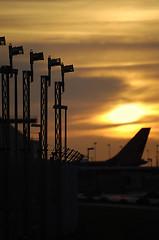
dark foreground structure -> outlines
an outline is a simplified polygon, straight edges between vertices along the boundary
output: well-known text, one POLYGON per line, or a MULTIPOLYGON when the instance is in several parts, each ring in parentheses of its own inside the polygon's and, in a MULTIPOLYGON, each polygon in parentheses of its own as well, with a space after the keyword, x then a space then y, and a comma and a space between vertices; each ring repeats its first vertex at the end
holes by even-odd
MULTIPOLYGON (((0 199, 0 239, 5 240, 18 240, 22 239, 35 240, 44 240, 58 239, 75 230, 77 226, 77 204, 76 191, 77 193, 76 171, 75 167, 69 162, 59 162, 52 160, 42 161, 39 155, 39 142, 33 141, 31 140, 29 144, 24 147, 23 142, 23 135, 18 130, 18 151, 15 147, 15 128, 10 125, 10 149, 8 153, 3 146, 3 142, 2 135, 0 135, 0 190, 1 194, 0 199)), ((0 133, 2 129, 0 124, 0 133)))
POLYGON ((89 194, 110 193, 123 193, 140 192, 155 191, 159 191, 159 167, 104 167, 78 167, 78 192, 83 193, 89 194))
POLYGON ((100 239, 98 240, 107 239, 126 239, 130 240, 147 239, 156 240, 159 233, 158 221, 159 217, 159 209, 141 208, 136 207, 132 208, 128 206, 113 206, 103 205, 87 204, 83 204, 79 206, 79 227, 77 233, 71 238, 67 239, 78 240, 82 239, 85 240, 90 239, 95 240, 100 239))
MULTIPOLYGON (((74 72, 74 65, 64 65, 60 58, 52 58, 49 54, 48 61, 48 75, 40 75, 40 99, 39 103, 40 107, 39 118, 40 122, 37 124, 35 119, 31 117, 31 111, 32 104, 31 97, 31 86, 34 81, 34 75, 33 66, 35 62, 44 60, 44 56, 43 52, 36 52, 30 51, 30 69, 22 71, 22 89, 21 100, 19 97, 19 92, 18 69, 13 68, 13 56, 24 54, 23 46, 19 46, 13 47, 11 43, 9 45, 9 65, 4 65, 0 67, 1 83, 1 92, 0 141, 0 235, 0 239, 11 240, 19 240, 25 239, 30 240, 43 239, 49 240, 56 239, 60 239, 76 228, 77 220, 76 189, 76 175, 74 170, 74 166, 69 162, 82 159, 83 155, 78 152, 67 147, 67 111, 68 107, 62 104, 62 95, 65 90, 65 73, 74 72), (61 74, 61 81, 54 81, 54 89, 55 97, 53 105, 55 116, 55 145, 52 151, 52 157, 48 156, 47 128, 48 120, 48 89, 51 85, 51 67, 60 66, 61 74), (32 141, 31 136, 31 127, 39 127, 39 141, 32 141), (62 116, 65 111, 65 143, 63 148, 62 127, 62 116), (22 118, 19 118, 19 99, 22 104, 22 118), (15 85, 10 85, 11 81, 15 85)), ((0 46, 6 46, 6 41, 4 36, 0 38, 0 46)))

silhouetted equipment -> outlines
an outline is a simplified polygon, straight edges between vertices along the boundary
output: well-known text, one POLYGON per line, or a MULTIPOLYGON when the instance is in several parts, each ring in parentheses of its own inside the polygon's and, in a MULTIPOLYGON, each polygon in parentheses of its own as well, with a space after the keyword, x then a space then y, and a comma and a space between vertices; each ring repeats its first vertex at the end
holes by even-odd
MULTIPOLYGON (((2 78, 1 77, 2 81, 2 125, 4 122, 5 126, 6 124, 10 124, 10 113, 9 115, 10 109, 10 96, 9 79, 11 75, 13 76, 14 74, 15 88, 15 122, 14 120, 15 126, 15 135, 17 136, 18 124, 17 113, 17 80, 18 70, 16 69, 12 69, 12 67, 10 66, 2 66, 0 69, 0 71, 2 78), (8 123, 5 122, 9 121, 8 122, 8 123)), ((17 137, 15 139, 16 143, 17 141, 17 137)), ((8 137, 9 139, 9 136, 8 137)))
POLYGON ((8 165, 9 167, 9 163, 10 155, 9 157, 10 149, 10 142, 9 123, 10 114, 9 101, 9 70, 8 66, 1 68, 2 82, 2 129, 3 147, 4 151, 3 152, 3 158, 4 164, 3 162, 4 170, 4 186, 5 186, 3 194, 4 196, 4 227, 6 236, 5 237, 9 239, 9 233, 7 233, 8 229, 7 228, 10 224, 9 211, 10 213, 9 206, 9 179, 8 181, 9 175, 9 170, 8 165))
POLYGON ((67 108, 68 110, 67 106, 63 106, 63 107, 65 111, 65 162, 67 160, 66 157, 67 141, 67 108))
POLYGON ((41 113, 40 122, 40 138, 39 140, 41 145, 40 149, 41 153, 41 157, 42 163, 41 161, 42 167, 42 179, 41 186, 43 190, 42 204, 43 208, 41 210, 41 214, 42 220, 41 218, 42 227, 41 225, 42 234, 43 238, 46 238, 47 234, 47 223, 46 225, 47 219, 47 154, 48 150, 47 139, 47 126, 48 106, 48 94, 49 78, 47 75, 43 75, 42 77, 41 75, 41 98, 40 109, 41 113))
MULTIPOLYGON (((26 181, 25 179, 26 185, 25 189, 26 191, 26 213, 25 211, 26 219, 26 228, 25 232, 28 237, 28 239, 31 239, 31 231, 32 233, 30 220, 32 217, 31 202, 32 192, 31 194, 30 178, 31 172, 30 165, 31 167, 30 158, 31 158, 30 153, 30 105, 30 83, 33 82, 33 65, 34 61, 44 60, 43 54, 42 52, 38 53, 33 53, 33 51, 30 51, 30 64, 31 70, 29 71, 23 71, 23 121, 23 134, 24 138, 23 143, 24 141, 24 147, 26 151, 25 157, 26 165, 26 181), (25 120, 28 119, 28 121, 25 120)), ((45 195, 44 185, 42 188, 42 190, 45 195)), ((40 137, 40 146, 41 144, 41 135, 40 137)))
POLYGON ((61 132, 62 134, 61 125, 61 89, 62 83, 60 82, 55 82, 55 103, 54 107, 55 111, 55 156, 56 160, 62 161, 61 160, 61 151, 62 145, 62 141, 61 137, 62 139, 61 132))
POLYGON ((49 78, 47 75, 43 75, 45 76, 41 76, 41 131, 40 129, 41 135, 41 156, 43 160, 47 160, 47 110, 48 94, 49 78))
MULTIPOLYGON (((44 60, 43 52, 37 53, 30 52, 30 70, 23 70, 22 75, 23 79, 23 118, 18 118, 18 87, 17 80, 18 70, 13 68, 13 56, 25 53, 22 46, 14 47, 10 43, 9 50, 10 66, 2 66, 0 70, 2 86, 2 117, 0 117, 0 131, 2 132, 0 136, 0 150, 1 166, 0 183, 2 190, 4 232, 5 240, 22 239, 27 238, 28 240, 35 239, 56 239, 66 232, 71 231, 66 229, 70 223, 76 226, 76 202, 72 201, 76 193, 75 189, 76 185, 74 167, 71 163, 80 161, 84 156, 78 152, 72 149, 67 148, 67 106, 61 104, 61 96, 64 91, 64 73, 74 71, 73 65, 63 66, 61 67, 62 81, 55 83, 55 102, 54 106, 55 112, 55 149, 53 156, 50 160, 59 160, 57 161, 47 161, 48 157, 47 130, 48 86, 51 86, 51 66, 61 66, 61 60, 60 58, 48 59, 48 75, 41 75, 41 83, 40 120, 40 124, 36 124, 36 119, 30 117, 30 109, 31 105, 30 96, 30 83, 33 82, 33 65, 34 61, 44 60), (15 96, 14 106, 15 104, 14 117, 10 118, 10 78, 14 79, 15 96), (33 128, 35 126, 40 128, 39 135, 39 142, 30 139, 30 123, 33 128), (65 112, 65 134, 64 147, 62 147, 62 128, 61 113, 63 109, 65 112), (18 131, 18 124, 23 124, 23 133, 18 131), (67 188, 67 195, 64 189, 67 188)), ((6 45, 5 37, 0 37, 0 45, 6 45)))
MULTIPOLYGON (((37 121, 37 119, 36 118, 32 118, 23 120, 23 118, 18 118, 17 121, 18 124, 23 124, 23 122, 24 122, 28 123, 28 121, 31 123, 36 123, 37 121)), ((15 123, 15 118, 10 118, 9 123, 11 124, 15 123)), ((1 124, 7 120, 2 120, 2 118, 0 118, 0 124, 1 124)))
MULTIPOLYGON (((64 148, 67 149, 67 111, 68 107, 63 105, 59 106, 60 105, 55 105, 52 107, 56 110, 60 110, 58 109, 65 110, 65 137, 64 144, 64 148)), ((65 157, 66 159, 66 156, 65 157)))
POLYGON ((12 47, 12 45, 10 42, 9 47, 9 53, 10 65, 13 69, 13 66, 12 59, 14 55, 19 55, 24 54, 23 47, 21 46, 16 47, 12 47))
POLYGON ((96 161, 96 148, 97 142, 94 142, 94 161, 96 161))
MULTIPOLYGON (((73 149, 67 148, 62 148, 61 159, 61 161, 66 162, 72 162, 76 163, 82 160, 84 156, 84 155, 77 151, 73 149)), ((54 150, 52 153, 51 159, 54 159, 54 150)))
POLYGON ((3 45, 1 46, 6 45, 6 43, 5 36, 1 37, 0 38, 0 45, 3 45))
MULTIPOLYGON (((14 74, 15 86, 15 121, 14 119, 15 127, 15 141, 14 143, 16 147, 15 148, 15 156, 17 156, 18 141, 17 140, 18 123, 17 120, 17 78, 18 70, 14 68, 13 70, 11 66, 2 66, 0 69, 2 85, 2 117, 1 121, 2 125, 2 136, 3 142, 2 146, 3 150, 2 159, 2 165, 4 168, 4 179, 3 177, 4 185, 3 191, 4 201, 4 220, 5 238, 9 240, 13 230, 11 224, 12 220, 10 216, 10 214, 11 208, 10 210, 11 201, 13 201, 13 205, 15 202, 15 198, 14 196, 11 200, 10 197, 10 193, 11 189, 10 188, 10 164, 11 159, 10 142, 10 87, 9 80, 14 74)), ((13 217, 14 219, 14 215, 13 213, 13 217)), ((14 183, 14 178, 13 181, 14 183)))
POLYGON ((55 110, 55 159, 61 161, 62 147, 62 125, 61 114, 61 110, 64 109, 65 111, 65 148, 67 148, 67 112, 67 108, 66 106, 62 106, 61 100, 61 96, 62 94, 61 89, 64 93, 64 73, 69 72, 73 72, 74 70, 73 65, 64 66, 62 62, 61 66, 62 82, 55 82, 55 104, 53 107, 55 110))
POLYGON ((60 66, 61 64, 61 59, 59 58, 53 58, 52 60, 50 55, 48 58, 48 71, 49 83, 49 87, 51 84, 51 67, 54 66, 60 66))
POLYGON ((35 53, 33 53, 32 49, 30 52, 30 60, 31 74, 31 82, 33 82, 33 65, 34 61, 37 61, 44 60, 44 57, 43 52, 35 53))
POLYGON ((73 65, 65 65, 65 67, 63 63, 61 64, 61 68, 62 82, 62 89, 64 93, 64 74, 70 72, 74 72, 74 68, 73 65))
POLYGON ((18 98, 17 93, 17 80, 18 70, 14 70, 13 67, 13 56, 18 55, 24 54, 23 47, 21 46, 16 47, 12 47, 12 45, 10 42, 9 47, 9 52, 10 66, 11 68, 10 75, 8 76, 13 77, 13 73, 15 77, 14 76, 15 88, 15 130, 16 137, 15 139, 17 145, 17 139, 18 123, 18 105, 17 96, 18 98))
POLYGON ((94 147, 89 147, 91 148, 87 148, 87 156, 89 162, 89 152, 90 150, 94 150, 94 147))
POLYGON ((28 138, 26 139, 30 140, 30 85, 31 71, 23 71, 23 130, 24 138, 28 138), (27 119, 28 121, 25 120, 27 119))

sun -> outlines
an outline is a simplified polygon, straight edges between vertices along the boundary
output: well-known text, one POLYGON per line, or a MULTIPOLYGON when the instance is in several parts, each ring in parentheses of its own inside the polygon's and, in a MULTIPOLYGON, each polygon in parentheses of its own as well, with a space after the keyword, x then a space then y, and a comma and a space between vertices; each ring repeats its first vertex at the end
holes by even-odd
POLYGON ((119 124, 130 123, 134 122, 138 120, 145 115, 147 115, 149 111, 148 110, 146 107, 140 104, 126 104, 118 106, 111 111, 105 114, 101 114, 100 116, 96 117, 96 119, 98 122, 105 123, 112 123, 119 124))
POLYGON ((107 115, 108 120, 109 120, 114 123, 128 123, 136 121, 142 117, 142 116, 146 114, 146 111, 142 106, 133 104, 126 104, 128 105, 123 105, 118 107, 111 112, 107 115))

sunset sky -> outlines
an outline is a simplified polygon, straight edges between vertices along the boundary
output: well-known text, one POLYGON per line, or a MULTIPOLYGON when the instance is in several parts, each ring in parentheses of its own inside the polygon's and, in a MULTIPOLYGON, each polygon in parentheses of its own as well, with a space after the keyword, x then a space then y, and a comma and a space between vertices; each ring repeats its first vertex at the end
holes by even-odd
MULTIPOLYGON (((60 57, 65 64, 73 64, 75 69, 74 73, 65 75, 66 90, 62 97, 64 105, 68 105, 69 110, 68 113, 68 145, 84 154, 87 152, 87 147, 93 147, 95 142, 97 142, 97 160, 104 160, 108 158, 108 148, 107 144, 111 144, 111 156, 117 153, 123 145, 143 127, 151 127, 151 131, 144 155, 145 159, 147 158, 147 148, 155 166, 156 144, 159 144, 159 89, 159 1, 155 0, 97 0, 63 0, 43 1, 35 0, 29 1, 20 0, 18 1, 0 0, 1 11, 0 18, 0 36, 6 36, 7 45, 6 47, 0 47, 0 65, 5 65, 9 63, 8 56, 8 46, 11 41, 12 46, 23 45, 25 54, 14 58, 14 67, 19 69, 19 115, 22 116, 22 70, 29 70, 29 52, 31 48, 35 52, 44 51, 45 61, 34 64, 35 81, 31 85, 31 110, 32 116, 36 116, 39 123, 40 75, 47 74, 47 59, 50 54, 52 58, 60 57)), ((54 81, 61 80, 60 73, 60 68, 52 69, 52 85, 49 89, 49 139, 50 149, 54 143, 54 134, 53 130, 54 126, 54 113, 52 107, 54 104, 54 81)), ((38 130, 33 129, 33 133, 38 130)))

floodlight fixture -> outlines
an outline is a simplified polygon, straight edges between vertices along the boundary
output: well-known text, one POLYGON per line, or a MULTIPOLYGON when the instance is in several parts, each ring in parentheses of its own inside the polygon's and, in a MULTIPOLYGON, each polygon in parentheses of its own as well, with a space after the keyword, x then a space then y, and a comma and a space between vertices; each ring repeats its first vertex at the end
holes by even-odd
POLYGON ((94 147, 89 147, 91 148, 87 148, 87 150, 94 150, 94 147))
POLYGON ((53 58, 52 60, 50 55, 48 58, 48 70, 49 84, 50 87, 51 83, 51 67, 54 66, 60 66, 61 64, 61 58, 53 58))
POLYGON ((43 52, 35 53, 33 53, 32 49, 30 52, 30 64, 31 64, 35 61, 44 60, 44 57, 43 52))
POLYGON ((9 53, 10 65, 13 69, 13 65, 12 60, 13 56, 18 55, 24 54, 23 47, 24 46, 12 47, 12 46, 11 42, 9 45, 9 53))
POLYGON ((94 150, 94 147, 90 147, 88 149, 87 147, 87 152, 88 162, 89 160, 89 152, 90 150, 94 150))
POLYGON ((73 65, 65 65, 65 67, 63 63, 61 64, 61 68, 62 82, 62 89, 64 93, 64 74, 70 72, 74 72, 74 68, 73 65))
POLYGON ((62 71, 65 73, 70 72, 74 72, 74 70, 73 65, 66 65, 64 66, 63 64, 62 69, 62 71))
POLYGON ((31 73, 31 82, 33 82, 33 65, 34 61, 37 61, 44 60, 44 57, 43 52, 35 53, 33 53, 32 49, 30 52, 30 59, 31 73))
POLYGON ((48 68, 51 68, 51 66, 57 66, 61 65, 61 59, 59 58, 55 58, 51 59, 50 55, 48 58, 48 68))
POLYGON ((10 54, 11 56, 16 55, 24 54, 23 47, 22 46, 14 47, 12 49, 12 45, 9 46, 11 50, 10 49, 10 54))
POLYGON ((1 46, 6 45, 6 43, 5 36, 1 37, 0 38, 0 44, 1 46))

